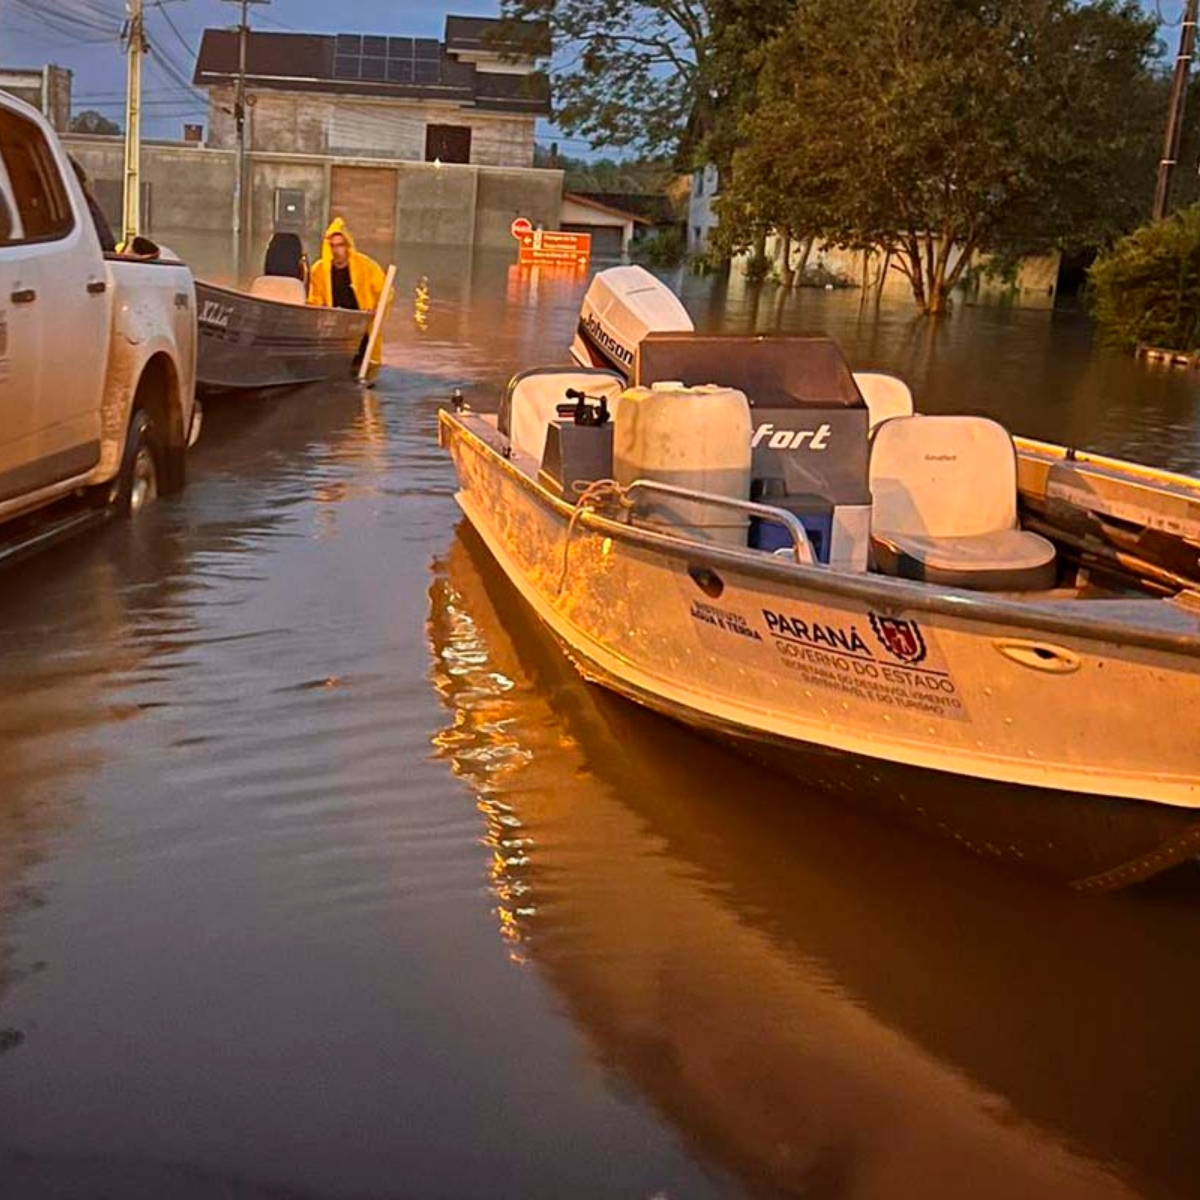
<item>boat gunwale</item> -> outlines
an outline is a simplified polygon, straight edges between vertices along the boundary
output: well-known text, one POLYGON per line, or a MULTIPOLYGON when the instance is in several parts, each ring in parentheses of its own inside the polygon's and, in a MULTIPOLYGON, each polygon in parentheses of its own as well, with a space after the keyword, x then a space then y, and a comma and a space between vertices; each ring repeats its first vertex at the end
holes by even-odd
POLYGON ((944 588, 865 572, 861 575, 777 559, 772 556, 674 537, 617 521, 560 500, 505 455, 506 438, 479 413, 469 410, 458 414, 442 407, 438 421, 479 445, 490 460, 558 517, 595 533, 678 559, 734 570, 761 580, 862 601, 871 606, 932 613, 980 623, 988 622, 1027 631, 1122 644, 1141 648, 1200 657, 1200 619, 1195 619, 1193 632, 1159 628, 1150 623, 1157 616, 1177 620, 1181 611, 1166 609, 1169 599, 1134 597, 1127 601, 1027 601, 995 598, 989 594, 954 588, 944 588), (1114 618, 1092 610, 1078 611, 1076 604, 1145 604, 1146 623, 1114 618))
MULTIPOLYGON (((368 327, 375 310, 347 309, 321 305, 295 304, 255 295, 246 291, 197 279, 195 285, 198 299, 201 290, 218 292, 240 303, 266 307, 269 310, 286 311, 294 314, 302 312, 316 315, 334 313, 346 326, 361 321, 368 327)), ((198 323, 203 331, 203 324, 198 323)))

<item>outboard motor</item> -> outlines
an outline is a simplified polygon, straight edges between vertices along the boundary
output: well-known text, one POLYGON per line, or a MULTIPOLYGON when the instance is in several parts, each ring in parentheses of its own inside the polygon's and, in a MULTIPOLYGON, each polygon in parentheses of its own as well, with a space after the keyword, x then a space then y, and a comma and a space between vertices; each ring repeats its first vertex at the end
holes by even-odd
POLYGON ((632 381, 638 346, 648 334, 658 332, 693 332, 694 326, 684 306, 669 288, 640 266, 623 266, 600 271, 593 279, 582 302, 579 325, 571 349, 572 358, 583 368, 604 368, 619 371, 628 382, 632 381))

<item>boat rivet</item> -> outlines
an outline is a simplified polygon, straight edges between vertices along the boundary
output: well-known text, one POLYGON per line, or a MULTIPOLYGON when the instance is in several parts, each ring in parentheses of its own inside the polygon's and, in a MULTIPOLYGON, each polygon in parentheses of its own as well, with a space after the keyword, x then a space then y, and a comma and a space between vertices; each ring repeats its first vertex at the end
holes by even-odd
POLYGON ((988 697, 992 696, 993 692, 991 687, 984 687, 984 695, 988 697))
POLYGON ((1005 717, 1005 724, 1011 726, 1014 722, 1012 716, 1007 716, 1009 717, 1005 717))

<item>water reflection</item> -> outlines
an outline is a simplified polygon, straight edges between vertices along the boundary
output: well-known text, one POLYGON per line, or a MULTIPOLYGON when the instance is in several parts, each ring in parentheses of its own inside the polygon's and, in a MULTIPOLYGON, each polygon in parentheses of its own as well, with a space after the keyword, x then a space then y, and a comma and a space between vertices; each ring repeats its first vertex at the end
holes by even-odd
POLYGON ((451 719, 436 745, 475 794, 495 856, 492 873, 502 933, 551 980, 592 1040, 598 1060, 648 1093, 708 1158, 734 1168, 751 1184, 803 1195, 1070 1196, 1195 1194, 1200 1173, 1191 1150, 1191 1100, 1200 1039, 1187 1015, 1200 980, 1200 897, 1151 888, 1131 898, 1082 901, 1005 875, 844 812, 581 682, 524 609, 472 533, 463 527, 435 575, 429 615, 434 679, 451 719))

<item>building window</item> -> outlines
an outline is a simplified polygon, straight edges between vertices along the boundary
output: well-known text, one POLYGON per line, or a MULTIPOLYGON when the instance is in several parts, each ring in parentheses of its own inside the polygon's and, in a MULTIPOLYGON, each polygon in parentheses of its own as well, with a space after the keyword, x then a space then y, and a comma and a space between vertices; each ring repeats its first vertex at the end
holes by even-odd
POLYGON ((696 171, 694 177, 693 189, 696 198, 702 198, 704 194, 705 178, 704 171, 696 171))
POLYGON ((471 144, 472 132, 471 127, 429 124, 426 130, 426 139, 425 160, 429 162, 438 161, 444 163, 469 163, 471 159, 471 144))

